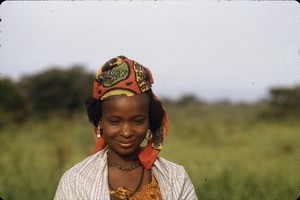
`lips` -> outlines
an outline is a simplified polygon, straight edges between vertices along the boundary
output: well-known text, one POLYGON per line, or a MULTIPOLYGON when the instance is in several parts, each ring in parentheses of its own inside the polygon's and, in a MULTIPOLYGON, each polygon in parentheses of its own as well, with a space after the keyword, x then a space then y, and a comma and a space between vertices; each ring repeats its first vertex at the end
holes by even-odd
POLYGON ((134 141, 120 141, 116 140, 117 143, 123 148, 130 148, 134 143, 134 141))

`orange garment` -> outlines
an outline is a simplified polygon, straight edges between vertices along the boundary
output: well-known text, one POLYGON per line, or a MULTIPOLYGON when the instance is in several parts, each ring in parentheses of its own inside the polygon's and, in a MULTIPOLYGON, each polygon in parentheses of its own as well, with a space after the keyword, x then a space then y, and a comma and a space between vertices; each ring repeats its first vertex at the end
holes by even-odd
POLYGON ((139 190, 132 196, 128 198, 127 196, 131 196, 130 195, 133 191, 134 190, 127 189, 124 187, 118 187, 118 188, 114 190, 110 190, 109 192, 111 200, 156 200, 161 200, 162 198, 160 190, 158 183, 152 173, 152 178, 151 183, 141 186, 139 190))

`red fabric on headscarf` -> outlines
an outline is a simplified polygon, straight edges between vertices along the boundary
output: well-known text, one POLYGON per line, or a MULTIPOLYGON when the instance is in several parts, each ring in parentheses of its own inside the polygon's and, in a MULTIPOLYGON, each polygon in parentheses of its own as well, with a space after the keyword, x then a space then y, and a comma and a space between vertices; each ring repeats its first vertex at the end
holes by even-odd
POLYGON ((94 84, 93 93, 93 97, 100 100, 104 100, 112 96, 123 95, 127 96, 131 96, 145 92, 151 89, 151 86, 154 82, 150 70, 138 63, 123 56, 121 56, 112 59, 106 63, 98 70, 94 84))

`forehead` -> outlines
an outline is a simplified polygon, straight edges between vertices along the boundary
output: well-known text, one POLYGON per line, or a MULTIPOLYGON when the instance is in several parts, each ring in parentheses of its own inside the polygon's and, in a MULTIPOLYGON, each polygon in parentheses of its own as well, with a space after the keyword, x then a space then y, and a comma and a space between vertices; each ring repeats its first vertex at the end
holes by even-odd
POLYGON ((129 97, 123 97, 111 100, 105 101, 102 102, 102 114, 103 116, 108 115, 122 115, 127 114, 125 115, 136 114, 148 114, 149 110, 150 100, 147 94, 143 93, 142 94, 136 95, 129 97))

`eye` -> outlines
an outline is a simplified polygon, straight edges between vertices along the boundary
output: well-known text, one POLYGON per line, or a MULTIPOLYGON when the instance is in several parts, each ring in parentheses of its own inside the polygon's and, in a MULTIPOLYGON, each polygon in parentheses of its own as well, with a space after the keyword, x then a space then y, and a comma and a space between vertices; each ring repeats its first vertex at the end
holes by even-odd
POLYGON ((120 122, 120 120, 110 120, 110 123, 113 125, 118 125, 120 122))
POLYGON ((143 123, 144 121, 144 119, 135 119, 134 122, 136 125, 139 125, 143 123))

